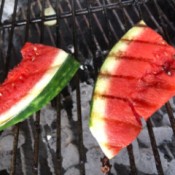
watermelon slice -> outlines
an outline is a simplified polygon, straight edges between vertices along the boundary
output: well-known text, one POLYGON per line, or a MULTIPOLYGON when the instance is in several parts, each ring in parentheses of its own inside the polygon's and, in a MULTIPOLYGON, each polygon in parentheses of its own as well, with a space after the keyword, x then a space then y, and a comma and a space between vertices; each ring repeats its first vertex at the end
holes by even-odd
POLYGON ((23 58, 20 64, 8 73, 7 79, 0 85, 0 130, 24 120, 42 107, 59 93, 73 76, 79 67, 79 63, 75 60, 69 54, 62 50, 50 46, 46 46, 41 44, 26 43, 21 51, 23 58))
POLYGON ((89 125, 90 125, 90 129, 93 135, 97 140, 103 151, 108 158, 112 158, 123 148, 130 144, 138 135, 142 129, 141 118, 146 120, 157 110, 173 96, 175 95, 175 49, 169 45, 167 43, 160 35, 150 28, 142 21, 126 33, 117 44, 113 47, 102 66, 98 76, 94 90, 91 108, 91 115, 89 125))

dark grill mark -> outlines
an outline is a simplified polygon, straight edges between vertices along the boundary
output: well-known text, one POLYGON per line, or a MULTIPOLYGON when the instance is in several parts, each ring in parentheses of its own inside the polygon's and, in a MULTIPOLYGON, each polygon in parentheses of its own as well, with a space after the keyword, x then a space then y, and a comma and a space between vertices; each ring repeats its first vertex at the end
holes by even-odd
POLYGON ((117 75, 114 75, 109 73, 103 72, 105 73, 100 72, 99 75, 100 77, 105 78, 111 78, 109 77, 116 78, 125 79, 130 80, 132 80, 139 79, 133 76, 117 75))
MULTIPOLYGON (((122 120, 122 117, 121 120, 117 119, 105 117, 105 122, 109 123, 110 125, 110 123, 115 124, 116 122, 116 127, 118 123, 118 125, 121 124, 119 125, 127 124, 131 126, 135 127, 139 128, 137 127, 141 128, 141 124, 139 120, 139 126, 136 122, 135 124, 128 121, 126 121, 122 120)), ((98 118, 98 116, 95 117, 98 118)), ((101 119, 100 116, 99 118, 101 119)))
POLYGON ((130 40, 126 38, 121 38, 121 41, 125 42, 130 43, 133 41, 141 44, 147 44, 160 46, 167 47, 167 44, 165 43, 160 43, 145 41, 136 39, 132 40, 130 40))
POLYGON ((128 103, 128 105, 131 109, 133 113, 133 115, 134 115, 136 119, 140 126, 141 124, 141 117, 136 111, 132 103, 133 102, 129 102, 131 101, 127 98, 126 98, 115 96, 103 94, 98 94, 96 93, 93 95, 98 96, 103 98, 107 98, 121 100, 127 103, 128 103))
POLYGON ((115 57, 115 59, 120 59, 133 60, 137 61, 146 62, 150 64, 154 64, 150 62, 152 61, 148 58, 142 57, 128 56, 124 55, 125 53, 120 52, 118 53, 110 53, 108 57, 115 57))
POLYGON ((175 89, 174 86, 171 86, 164 83, 156 82, 156 81, 151 83, 147 82, 149 83, 145 82, 143 89, 140 90, 143 91, 144 94, 144 88, 146 90, 148 88, 152 88, 166 90, 167 89, 168 90, 172 90, 170 89, 174 90, 175 89))
POLYGON ((125 52, 119 51, 118 53, 114 53, 114 52, 109 54, 108 57, 110 57, 116 60, 123 59, 125 60, 136 61, 144 62, 150 64, 152 66, 162 67, 162 69, 160 69, 160 71, 155 74, 154 72, 155 75, 164 72, 170 76, 171 76, 173 70, 174 73, 175 69, 175 68, 174 68, 170 66, 174 63, 170 62, 165 62, 162 66, 158 64, 155 63, 157 62, 153 62, 150 60, 152 60, 151 58, 141 57, 129 56, 125 55, 124 56, 125 52))
POLYGON ((143 99, 136 98, 132 98, 132 101, 140 106, 145 106, 145 108, 155 108, 156 106, 156 104, 151 103, 143 99))
POLYGON ((134 105, 132 104, 134 103, 138 105, 136 106, 144 106, 146 108, 155 108, 156 106, 156 105, 147 101, 143 99, 133 98, 131 100, 127 98, 121 97, 110 95, 96 93, 95 92, 94 97, 97 97, 113 99, 115 100, 115 99, 124 101, 124 102, 128 103, 128 105, 131 109, 136 119, 140 126, 141 124, 142 126, 141 121, 142 116, 140 116, 140 115, 136 110, 134 105))
POLYGON ((94 96, 97 97, 107 98, 112 99, 122 100, 123 101, 128 102, 128 99, 126 98, 116 96, 103 94, 95 93, 94 92, 94 96))
POLYGON ((126 146, 124 145, 123 145, 120 143, 112 143, 112 141, 111 139, 109 143, 103 143, 103 145, 104 145, 110 149, 116 149, 116 148, 120 150, 124 147, 126 146))
POLYGON ((144 24, 141 24, 139 23, 134 26, 136 27, 141 27, 146 28, 148 27, 144 24))
MULTIPOLYGON (((152 88, 156 89, 172 91, 175 89, 175 86, 168 84, 167 84, 160 79, 159 78, 158 76, 164 73, 164 70, 161 70, 157 72, 152 75, 151 73, 150 76, 155 76, 155 78, 151 83, 148 79, 147 81, 147 77, 148 75, 149 77, 149 73, 144 75, 145 76, 139 77, 131 76, 127 75, 123 75, 111 74, 107 72, 100 72, 99 75, 100 78, 109 78, 113 77, 111 78, 121 79, 132 80, 136 80, 134 81, 140 80, 140 85, 137 86, 138 90, 140 89, 140 91, 144 93, 144 90, 147 90, 147 88, 152 88)), ((171 74, 174 70, 175 72, 175 69, 171 69, 171 74)))

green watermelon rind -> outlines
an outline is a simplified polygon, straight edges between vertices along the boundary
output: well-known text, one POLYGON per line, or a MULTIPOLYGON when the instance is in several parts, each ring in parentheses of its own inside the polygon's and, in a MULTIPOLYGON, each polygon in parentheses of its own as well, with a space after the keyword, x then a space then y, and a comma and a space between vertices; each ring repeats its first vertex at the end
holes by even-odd
POLYGON ((59 93, 60 93, 62 89, 66 86, 69 81, 70 81, 77 71, 79 67, 79 63, 70 55, 68 55, 66 59, 59 69, 58 69, 56 73, 52 78, 51 80, 46 86, 43 90, 28 106, 12 119, 0 126, 0 131, 6 128, 23 121, 34 113, 41 109, 44 106, 50 101, 59 93))
MULTIPOLYGON (((119 40, 113 47, 110 51, 104 62, 101 67, 100 72, 105 71, 106 67, 110 67, 108 60, 109 62, 110 60, 109 56, 110 54, 115 52, 116 54, 119 50, 120 51, 127 49, 128 48, 124 48, 126 45, 129 46, 129 44, 125 43, 121 40, 119 40)), ((144 29, 145 28, 140 28, 140 27, 136 25, 134 26, 129 30, 127 32, 122 38, 128 39, 132 40, 133 39, 138 35, 138 31, 142 32, 144 29)), ((97 91, 98 91, 96 87, 97 87, 97 83, 99 86, 99 79, 98 76, 94 87, 93 94, 97 91)), ((89 122, 89 126, 90 128, 93 127, 93 117, 90 117, 89 122)), ((92 112, 94 104, 94 100, 92 98, 90 109, 91 112, 90 113, 92 112)), ((146 25, 144 21, 142 20, 137 24, 140 25, 144 25, 142 26, 146 25)), ((103 87, 103 84, 101 84, 101 87, 103 87)), ((118 60, 114 60, 115 62, 118 60)))

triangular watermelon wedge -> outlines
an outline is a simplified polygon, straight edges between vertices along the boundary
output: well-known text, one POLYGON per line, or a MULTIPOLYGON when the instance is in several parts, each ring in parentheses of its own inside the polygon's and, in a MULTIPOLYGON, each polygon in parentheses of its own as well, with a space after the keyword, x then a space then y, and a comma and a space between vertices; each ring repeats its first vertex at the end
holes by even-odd
POLYGON ((38 44, 26 43, 21 51, 23 58, 21 62, 13 69, 9 72, 7 77, 5 81, 0 85, 0 130, 8 127, 22 121, 37 111, 52 99, 61 91, 70 80, 79 68, 79 63, 70 55, 64 51, 60 49, 54 47, 38 44))
POLYGON ((130 144, 138 135, 142 129, 141 118, 147 119, 157 110, 173 96, 175 95, 175 49, 166 42, 160 35, 150 28, 142 21, 141 21, 127 32, 115 46, 113 47, 102 66, 98 76, 94 90, 91 108, 90 124, 90 129, 93 135, 97 140, 102 149, 108 158, 112 158, 123 148, 130 144))

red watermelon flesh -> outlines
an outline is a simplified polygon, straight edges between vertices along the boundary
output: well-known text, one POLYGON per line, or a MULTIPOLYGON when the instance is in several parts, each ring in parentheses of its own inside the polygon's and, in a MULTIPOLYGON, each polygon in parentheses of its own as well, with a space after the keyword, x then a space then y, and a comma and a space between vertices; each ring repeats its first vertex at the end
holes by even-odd
POLYGON ((39 44, 26 43, 24 47, 23 47, 21 51, 23 59, 21 63, 10 72, 9 73, 6 80, 5 81, 0 87, 0 95, 1 93, 0 104, 1 108, 0 109, 0 113, 2 113, 8 109, 12 106, 20 99, 27 94, 30 89, 34 86, 47 70, 50 65, 53 61, 55 57, 61 50, 58 50, 57 48, 46 46, 39 44), (32 61, 32 65, 31 67, 31 63, 32 61), (4 100, 5 98, 5 102, 4 104, 4 100), (15 93, 10 93, 13 92, 15 93))
MULTIPOLYGON (((146 120, 158 109, 166 102, 175 94, 175 73, 173 69, 175 68, 175 49, 166 43, 161 36, 151 29, 147 27, 143 31, 140 35, 131 42, 130 41, 128 47, 125 52, 117 53, 116 59, 119 58, 120 66, 116 67, 113 71, 114 75, 116 75, 119 77, 114 77, 111 81, 116 83, 110 85, 108 90, 106 94, 115 96, 116 97, 127 98, 132 104, 136 112, 142 117, 146 120)), ((128 42, 128 39, 123 38, 122 41, 124 42, 128 42)), ((105 70, 102 70, 103 74, 105 74, 105 70)), ((110 53, 112 55, 116 53, 110 53)))
POLYGON ((77 71, 79 67, 79 63, 70 55, 64 51, 60 49, 54 47, 38 44, 26 43, 21 51, 23 57, 21 62, 13 69, 9 72, 7 77, 5 81, 0 85, 0 130, 4 129, 21 121, 22 121, 40 109, 57 95, 66 85, 77 71))
POLYGON ((142 20, 140 23, 129 30, 113 48, 110 52, 101 68, 96 84, 91 108, 90 129, 92 133, 99 143, 102 149, 108 158, 111 158, 117 154, 120 150, 128 145, 137 137, 141 130, 142 126, 140 120, 142 117, 146 120, 175 94, 175 50, 172 46, 168 45, 160 35, 150 28, 146 26, 142 20))

